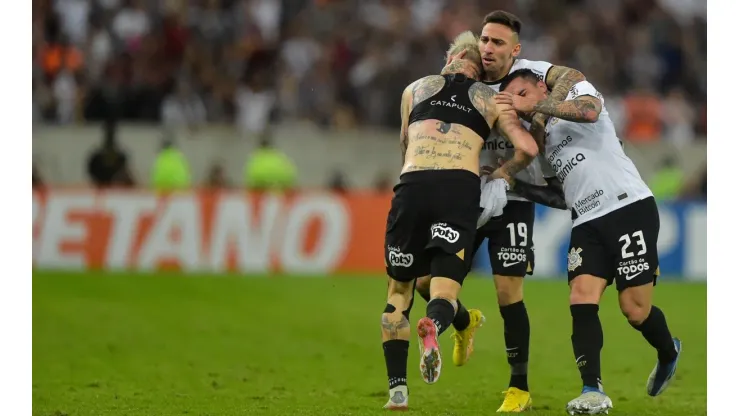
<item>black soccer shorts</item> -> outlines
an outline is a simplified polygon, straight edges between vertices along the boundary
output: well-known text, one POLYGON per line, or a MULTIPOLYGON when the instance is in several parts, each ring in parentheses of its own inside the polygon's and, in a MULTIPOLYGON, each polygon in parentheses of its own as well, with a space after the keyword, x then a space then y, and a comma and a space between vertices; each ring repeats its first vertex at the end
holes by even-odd
POLYGON ((465 170, 436 170, 403 173, 399 184, 394 187, 394 194, 387 220, 385 242, 385 260, 387 273, 393 279, 404 282, 428 275, 451 278, 462 284, 472 264, 474 253, 473 248, 480 202, 480 178, 473 173, 465 170))
POLYGON ((488 238, 488 252, 493 274, 502 276, 521 277, 532 274, 534 269, 534 249, 532 239, 535 216, 535 203, 526 201, 509 200, 505 207, 502 216, 492 219, 477 231, 475 240, 474 251, 477 251, 485 239, 488 238))
POLYGON ((600 217, 578 225, 572 229, 571 239, 568 254, 568 282, 580 275, 588 274, 606 279, 608 286, 615 282, 619 291, 629 287, 640 286, 651 283, 656 284, 659 273, 659 261, 657 245, 660 225, 660 220, 657 205, 653 196, 632 203, 600 217))

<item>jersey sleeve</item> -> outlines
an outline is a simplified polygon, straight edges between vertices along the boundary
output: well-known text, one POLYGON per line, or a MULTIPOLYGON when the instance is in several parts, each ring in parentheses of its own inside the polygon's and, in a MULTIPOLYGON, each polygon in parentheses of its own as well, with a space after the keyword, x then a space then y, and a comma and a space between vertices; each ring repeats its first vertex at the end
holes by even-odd
POLYGON ((596 97, 604 104, 604 100, 602 95, 595 88, 590 82, 584 80, 577 83, 570 89, 565 101, 572 100, 580 96, 586 95, 596 97))
POLYGON ((545 81, 549 69, 553 67, 553 64, 545 61, 532 61, 524 59, 520 59, 519 62, 521 66, 519 69, 528 69, 532 71, 539 76, 542 81, 545 81))

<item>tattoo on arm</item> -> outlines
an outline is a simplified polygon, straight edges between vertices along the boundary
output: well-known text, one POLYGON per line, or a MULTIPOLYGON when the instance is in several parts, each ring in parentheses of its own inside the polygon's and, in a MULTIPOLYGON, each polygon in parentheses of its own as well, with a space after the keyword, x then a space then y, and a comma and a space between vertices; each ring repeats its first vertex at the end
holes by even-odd
POLYGON ((548 98, 535 105, 535 111, 555 117, 571 121, 582 122, 591 122, 595 121, 593 117, 598 118, 598 112, 595 112, 596 108, 600 111, 601 104, 597 98, 596 101, 589 100, 576 106, 572 103, 576 100, 565 103, 562 102, 567 96, 571 87, 580 82, 586 80, 585 76, 581 72, 571 68, 560 66, 553 66, 548 72, 546 79, 546 84, 552 90, 548 98))
POLYGON ((514 184, 513 180, 514 175, 528 166, 532 161, 537 153, 536 144, 532 143, 533 141, 532 136, 522 127, 518 118, 514 115, 507 112, 501 114, 497 121, 498 130, 514 144, 515 148, 513 157, 507 161, 496 170, 493 175, 494 178, 504 178, 512 185, 514 184), (529 141, 529 146, 526 141, 529 141))
POLYGON ((431 75, 433 76, 428 76, 417 81, 413 84, 411 91, 413 97, 412 102, 412 108, 423 101, 431 97, 442 89, 445 83, 444 77, 437 75, 431 75))
POLYGON ((383 330, 387 331, 391 339, 399 339, 399 332, 406 329, 410 327, 409 321, 401 314, 401 321, 391 321, 391 320, 388 314, 383 314, 381 323, 383 330))
POLYGON ((407 101, 405 92, 401 100, 401 112, 402 126, 400 134, 400 142, 402 161, 402 165, 405 163, 406 153, 409 144, 408 129, 408 120, 407 107, 406 103, 407 101))
POLYGON ((590 96, 581 96, 576 99, 562 102, 548 103, 546 99, 535 105, 535 111, 565 120, 576 122, 597 122, 602 106, 598 98, 590 96))
POLYGON ((493 123, 497 115, 495 104, 493 98, 496 94, 494 90, 485 84, 476 81, 470 88, 468 92, 470 101, 476 109, 486 120, 491 125, 493 123))
POLYGON ((571 87, 572 87, 579 82, 586 80, 585 76, 579 71, 571 68, 560 66, 553 66, 548 72, 545 82, 551 90, 550 98, 554 101, 562 101, 566 98, 571 87))

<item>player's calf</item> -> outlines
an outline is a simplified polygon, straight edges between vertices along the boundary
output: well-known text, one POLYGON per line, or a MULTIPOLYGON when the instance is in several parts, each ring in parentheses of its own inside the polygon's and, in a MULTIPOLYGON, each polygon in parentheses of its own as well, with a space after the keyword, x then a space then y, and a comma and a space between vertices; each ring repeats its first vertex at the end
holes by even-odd
POLYGON ((590 275, 579 275, 571 280, 570 306, 572 319, 572 344, 577 366, 581 375, 584 391, 601 391, 600 353, 603 346, 603 329, 598 315, 599 307, 598 303, 606 285, 606 280, 590 275))
MULTIPOLYGON (((457 300, 457 307, 455 316, 453 320, 452 324, 456 331, 461 332, 467 329, 471 323, 471 314, 458 298, 457 300)), ((428 303, 431 299, 430 288, 431 280, 431 276, 426 276, 418 279, 417 278, 416 289, 420 296, 428 303)))
POLYGON ((510 366, 510 379, 509 388, 527 392, 529 391, 528 384, 528 361, 530 337, 530 324, 528 314, 523 299, 523 285, 524 277, 516 277, 495 275, 494 279, 500 311, 504 324, 504 336, 507 359, 510 366))
POLYGON ((651 304, 652 300, 653 286, 651 283, 640 286, 629 287, 621 291, 619 295, 620 308, 632 326, 641 333, 648 343, 656 349, 658 357, 657 363, 648 379, 647 390, 649 395, 656 396, 664 391, 674 377, 677 367, 678 359, 681 349, 681 342, 673 337, 668 327, 666 319, 661 309, 651 304))
MULTIPOLYGON (((452 322, 455 332, 451 335, 454 341, 453 352, 453 363, 458 366, 464 365, 470 357, 473 351, 474 332, 485 322, 485 318, 480 310, 472 309, 468 311, 458 298, 456 312, 452 322)), ((431 276, 426 276, 417 280, 416 288, 418 293, 429 303, 431 299, 430 288, 431 280, 431 276)))
POLYGON ((388 301, 381 318, 381 330, 383 342, 383 348, 389 385, 389 401, 384 407, 388 409, 404 409, 408 407, 407 368, 409 341, 411 330, 409 320, 410 311, 413 305, 413 282, 399 282, 390 278, 388 288, 388 301))

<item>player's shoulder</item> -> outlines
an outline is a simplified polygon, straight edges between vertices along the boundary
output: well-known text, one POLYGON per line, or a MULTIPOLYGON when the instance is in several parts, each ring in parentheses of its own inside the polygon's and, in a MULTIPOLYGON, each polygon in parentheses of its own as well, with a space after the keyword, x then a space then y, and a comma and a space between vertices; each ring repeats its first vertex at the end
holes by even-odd
POLYGON ((409 84, 406 88, 406 90, 410 90, 420 85, 421 84, 423 84, 431 82, 435 82, 444 81, 444 77, 441 75, 436 74, 438 75, 429 75, 418 79, 409 84))
POLYGON ((485 100, 489 100, 489 99, 498 93, 490 86, 480 81, 475 81, 469 86, 468 93, 472 101, 476 98, 485 100))

